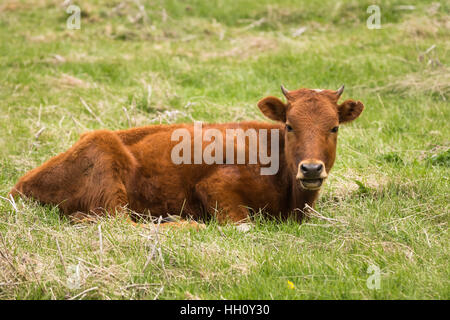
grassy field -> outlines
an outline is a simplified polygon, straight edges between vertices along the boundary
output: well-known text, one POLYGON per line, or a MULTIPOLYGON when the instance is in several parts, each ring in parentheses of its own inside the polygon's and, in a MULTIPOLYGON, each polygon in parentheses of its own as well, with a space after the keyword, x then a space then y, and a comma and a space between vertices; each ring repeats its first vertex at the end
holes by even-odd
POLYGON ((238 121, 263 118, 255 104, 266 95, 281 96, 279 84, 291 89, 302 87, 336 89, 342 84, 347 85, 343 97, 361 100, 367 107, 360 118, 340 131, 337 162, 315 208, 323 216, 333 220, 314 217, 300 226, 294 222, 277 223, 256 217, 255 227, 246 233, 210 222, 205 230, 168 230, 156 236, 152 230, 132 226, 121 220, 104 220, 98 224, 74 226, 59 216, 58 209, 21 200, 14 204, 0 198, 0 299, 383 299, 450 299, 449 239, 450 93, 450 9, 448 1, 406 1, 366 1, 222 0, 74 1, 81 9, 81 30, 69 30, 66 26, 67 14, 60 1, 28 0, 3 0, 0 6, 0 194, 3 198, 21 175, 71 146, 84 131, 105 128, 113 130, 159 123, 238 121), (381 11, 381 29, 367 29, 368 5, 379 4, 381 11), (380 269, 380 289, 367 286, 370 266, 380 269))

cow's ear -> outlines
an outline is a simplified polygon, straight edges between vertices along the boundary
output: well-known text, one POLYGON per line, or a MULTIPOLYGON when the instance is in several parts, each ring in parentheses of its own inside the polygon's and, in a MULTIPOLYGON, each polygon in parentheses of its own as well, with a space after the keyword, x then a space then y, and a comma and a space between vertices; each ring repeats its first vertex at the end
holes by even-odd
POLYGON ((353 121, 355 119, 361 114, 364 108, 364 105, 359 101, 349 100, 347 100, 338 106, 339 122, 342 123, 353 121))
POLYGON ((273 120, 277 121, 286 122, 286 113, 287 105, 284 103, 279 99, 275 97, 270 96, 265 98, 264 98, 258 102, 258 106, 259 108, 265 116, 273 120))

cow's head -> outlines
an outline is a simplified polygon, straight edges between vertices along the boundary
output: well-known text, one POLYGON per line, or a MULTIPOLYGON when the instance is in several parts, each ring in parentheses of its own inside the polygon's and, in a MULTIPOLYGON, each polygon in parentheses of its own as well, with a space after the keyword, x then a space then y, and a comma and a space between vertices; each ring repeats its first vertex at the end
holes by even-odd
POLYGON ((359 101, 347 100, 340 104, 337 103, 344 89, 343 85, 338 91, 313 89, 302 89, 289 91, 282 87, 282 91, 287 100, 286 104, 276 97, 269 96, 259 101, 258 106, 265 116, 273 120, 285 123, 285 157, 290 170, 302 188, 308 190, 318 190, 327 176, 335 161, 338 131, 339 125, 354 120, 360 115, 364 108, 363 104, 359 101))

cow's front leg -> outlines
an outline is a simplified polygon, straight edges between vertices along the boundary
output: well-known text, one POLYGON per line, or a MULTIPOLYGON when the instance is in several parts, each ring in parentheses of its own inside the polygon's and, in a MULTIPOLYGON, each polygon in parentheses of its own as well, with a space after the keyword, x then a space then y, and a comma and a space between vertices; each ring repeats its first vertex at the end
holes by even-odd
POLYGON ((196 193, 204 208, 210 215, 215 216, 219 223, 222 224, 230 223, 239 224, 249 222, 249 212, 241 195, 229 190, 232 189, 224 183, 223 180, 218 180, 213 177, 211 177, 197 184, 196 189, 196 193))
MULTIPOLYGON (((99 213, 91 212, 90 214, 78 211, 73 213, 72 213, 67 216, 69 220, 72 224, 97 223, 99 222, 104 215, 103 213, 99 213)), ((116 209, 114 216, 117 217, 123 218, 126 222, 133 225, 134 226, 144 226, 138 223, 137 223, 131 219, 130 215, 124 210, 116 209)))
POLYGON ((160 228, 165 229, 185 229, 185 228, 189 229, 191 228, 198 231, 198 230, 205 229, 206 225, 202 223, 199 223, 195 221, 191 220, 182 220, 178 221, 175 221, 167 222, 160 224, 160 228))
POLYGON ((215 211, 215 215, 219 223, 223 224, 230 223, 241 224, 249 222, 249 213, 247 208, 245 208, 238 204, 238 202, 232 203, 228 201, 224 201, 219 209, 215 211))

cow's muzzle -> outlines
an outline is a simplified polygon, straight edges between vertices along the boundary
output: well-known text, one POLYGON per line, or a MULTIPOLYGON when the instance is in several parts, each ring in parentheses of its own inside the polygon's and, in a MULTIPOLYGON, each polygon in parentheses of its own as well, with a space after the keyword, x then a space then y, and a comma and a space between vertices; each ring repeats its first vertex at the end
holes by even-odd
POLYGON ((322 185, 324 180, 327 178, 327 174, 325 166, 323 162, 319 160, 305 160, 299 163, 298 172, 296 178, 302 188, 308 190, 319 190, 322 185))

